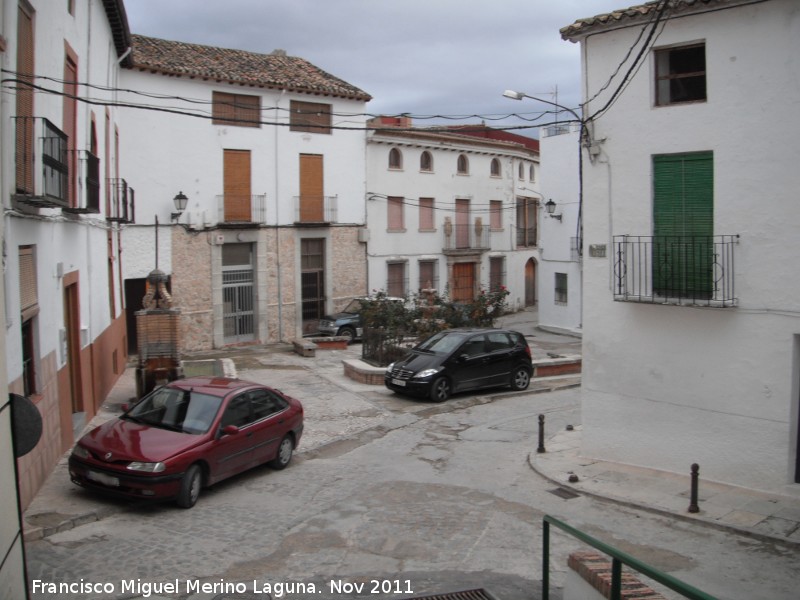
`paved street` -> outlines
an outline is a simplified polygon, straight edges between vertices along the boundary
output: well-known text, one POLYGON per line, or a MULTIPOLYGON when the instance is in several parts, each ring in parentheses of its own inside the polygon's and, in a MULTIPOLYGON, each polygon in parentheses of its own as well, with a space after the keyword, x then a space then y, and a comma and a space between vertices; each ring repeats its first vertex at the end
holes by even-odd
MULTIPOLYGON (((25 515, 29 524, 72 517, 71 529, 45 531, 27 542, 29 579, 47 582, 90 582, 114 585, 111 593, 34 594, 32 598, 267 598, 266 593, 293 598, 405 597, 483 587, 502 600, 538 599, 541 574, 541 520, 548 513, 722 599, 779 600, 796 597, 797 545, 667 516, 567 491, 534 470, 538 414, 546 415, 549 436, 580 424, 578 388, 548 389, 576 384, 576 377, 538 383, 524 394, 501 391, 455 397, 442 405, 402 398, 380 387, 355 383, 341 377, 341 359, 355 353, 357 346, 344 351, 318 352, 316 359, 304 359, 287 352, 243 349, 230 353, 241 377, 269 383, 305 401, 307 430, 293 464, 281 473, 263 467, 206 490, 193 510, 183 510, 170 505, 132 505, 87 494, 69 483, 62 465, 25 515), (246 585, 247 593, 227 593, 213 585, 246 585), (177 590, 141 587, 177 581, 177 590), (212 586, 206 594, 187 582, 212 586), (367 584, 360 594, 351 585, 367 584)), ((552 583, 561 587, 568 553, 587 546, 555 531, 552 535, 552 583)), ((566 352, 577 341, 540 335, 539 343, 566 352)))

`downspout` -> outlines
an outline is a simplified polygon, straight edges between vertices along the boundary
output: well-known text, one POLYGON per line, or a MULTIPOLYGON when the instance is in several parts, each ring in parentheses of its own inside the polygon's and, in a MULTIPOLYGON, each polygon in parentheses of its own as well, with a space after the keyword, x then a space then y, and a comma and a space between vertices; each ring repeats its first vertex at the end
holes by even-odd
MULTIPOLYGON (((278 333, 279 341, 283 341, 284 337, 283 329, 282 306, 283 301, 282 288, 280 244, 279 187, 279 170, 278 149, 279 151, 278 136, 281 127, 276 124, 274 139, 274 155, 275 166, 274 173, 275 217, 276 221, 275 226, 276 266, 277 272, 276 280, 277 282, 278 322, 278 333)), ((275 102, 275 114, 277 120, 280 101, 287 92, 283 89, 275 102)))

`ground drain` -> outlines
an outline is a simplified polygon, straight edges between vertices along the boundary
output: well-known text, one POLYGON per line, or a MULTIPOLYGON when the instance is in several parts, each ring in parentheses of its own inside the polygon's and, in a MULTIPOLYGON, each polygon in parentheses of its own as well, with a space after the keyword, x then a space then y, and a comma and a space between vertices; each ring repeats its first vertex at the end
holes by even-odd
POLYGON ((567 489, 562 487, 557 488, 552 490, 547 490, 551 493, 557 496, 567 500, 579 497, 579 494, 567 489))
POLYGON ((492 594, 486 590, 482 589, 476 589, 472 590, 469 590, 457 592, 436 594, 427 596, 418 596, 408 600, 496 600, 492 594))

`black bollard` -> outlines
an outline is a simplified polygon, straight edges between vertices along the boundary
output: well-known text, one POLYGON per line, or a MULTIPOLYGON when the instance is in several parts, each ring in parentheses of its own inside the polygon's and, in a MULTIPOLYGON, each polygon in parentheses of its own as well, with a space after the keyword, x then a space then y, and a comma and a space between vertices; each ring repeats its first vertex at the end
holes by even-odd
POLYGON ((546 452, 544 444, 544 425, 545 417, 542 413, 538 416, 539 424, 539 444, 537 449, 537 453, 544 453, 546 452))
POLYGON ((699 467, 697 463, 691 464, 691 487, 690 504, 688 508, 688 513, 699 513, 698 498, 698 489, 699 467))

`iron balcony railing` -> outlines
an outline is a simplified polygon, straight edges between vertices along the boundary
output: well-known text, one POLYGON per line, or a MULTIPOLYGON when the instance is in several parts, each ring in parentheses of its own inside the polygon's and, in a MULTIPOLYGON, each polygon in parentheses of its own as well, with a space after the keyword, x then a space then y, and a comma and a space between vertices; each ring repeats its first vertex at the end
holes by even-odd
POLYGON ((477 221, 472 224, 454 224, 446 220, 443 230, 443 247, 444 251, 461 251, 486 250, 490 248, 490 226, 477 221))
POLYGON ((294 196, 295 219, 295 223, 304 224, 313 224, 334 223, 338 222, 338 196, 307 195, 294 196))
POLYGON ((737 305, 734 282, 734 251, 739 239, 739 235, 695 236, 624 236, 614 236, 614 260, 613 277, 614 299, 618 301, 692 305, 697 306, 728 307, 737 305))
POLYGON ((218 223, 235 225, 236 224, 249 224, 264 223, 266 218, 266 194, 257 195, 239 194, 225 194, 216 196, 218 223))
POLYGON ((100 159, 88 150, 74 151, 77 158, 76 181, 77 195, 70 207, 63 209, 69 212, 78 213, 100 213, 100 159))
POLYGON ((112 178, 108 180, 108 187, 109 199, 107 205, 107 220, 112 222, 127 223, 135 223, 135 193, 133 188, 129 187, 125 179, 117 178, 112 178))
POLYGON ((16 138, 15 151, 16 181, 16 200, 39 207, 54 208, 69 206, 69 180, 68 136, 47 119, 39 117, 14 117, 16 138))
POLYGON ((717 600, 716 598, 617 549, 549 515, 545 515, 543 519, 542 589, 541 600, 549 600, 550 542, 550 524, 574 537, 588 544, 612 558, 612 579, 609 600, 622 600, 622 568, 623 564, 676 592, 685 598, 692 600, 717 600))

